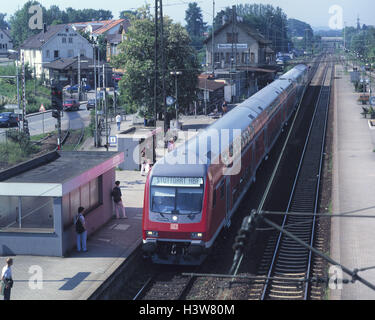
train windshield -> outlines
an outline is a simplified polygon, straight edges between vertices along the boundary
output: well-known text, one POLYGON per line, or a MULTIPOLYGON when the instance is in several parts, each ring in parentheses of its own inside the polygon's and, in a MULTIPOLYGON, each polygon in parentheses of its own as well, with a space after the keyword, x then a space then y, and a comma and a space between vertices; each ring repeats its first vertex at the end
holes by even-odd
POLYGON ((203 193, 203 189, 201 188, 197 189, 193 188, 178 188, 156 187, 152 187, 151 193, 152 201, 152 211, 161 213, 170 214, 198 214, 202 211, 203 193))
POLYGON ((203 197, 203 179, 200 179, 202 183, 194 186, 195 187, 174 186, 163 186, 158 183, 153 183, 151 190, 151 211, 163 214, 179 214, 184 215, 197 214, 201 213, 202 209, 203 197))

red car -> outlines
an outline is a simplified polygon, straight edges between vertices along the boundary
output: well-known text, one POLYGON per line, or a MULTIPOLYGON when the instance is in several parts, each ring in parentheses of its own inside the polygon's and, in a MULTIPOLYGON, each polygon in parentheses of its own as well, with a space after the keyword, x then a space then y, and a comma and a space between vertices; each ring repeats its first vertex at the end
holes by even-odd
POLYGON ((79 110, 80 106, 80 104, 77 100, 73 99, 68 99, 67 101, 66 99, 63 105, 63 110, 66 111, 70 111, 79 110))

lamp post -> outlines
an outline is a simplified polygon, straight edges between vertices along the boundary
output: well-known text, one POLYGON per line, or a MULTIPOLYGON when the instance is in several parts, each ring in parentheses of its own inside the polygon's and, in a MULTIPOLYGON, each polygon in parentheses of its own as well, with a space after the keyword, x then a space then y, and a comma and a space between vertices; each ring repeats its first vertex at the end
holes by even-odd
POLYGON ((176 130, 178 126, 178 90, 177 79, 179 75, 182 75, 182 72, 180 71, 171 71, 170 74, 174 76, 175 76, 175 92, 176 100, 175 104, 176 112, 176 130))
POLYGON ((10 49, 7 51, 10 53, 15 53, 17 54, 16 67, 16 71, 17 87, 17 104, 19 110, 20 108, 20 103, 19 86, 19 79, 18 62, 19 55, 18 51, 17 51, 10 49))
POLYGON ((95 97, 95 132, 94 130, 95 135, 94 144, 95 142, 95 147, 98 147, 98 126, 97 107, 97 75, 96 56, 96 50, 97 46, 95 43, 93 46, 94 55, 93 53, 94 74, 94 79, 95 97))

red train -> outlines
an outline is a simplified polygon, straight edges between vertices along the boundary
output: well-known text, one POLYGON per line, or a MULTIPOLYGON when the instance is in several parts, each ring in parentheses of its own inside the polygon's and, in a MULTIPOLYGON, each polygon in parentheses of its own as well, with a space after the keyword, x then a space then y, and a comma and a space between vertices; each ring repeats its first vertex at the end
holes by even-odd
POLYGON ((308 80, 309 67, 303 65, 299 65, 242 103, 194 138, 177 148, 155 164, 147 179, 145 187, 142 228, 143 234, 143 250, 155 263, 168 264, 198 265, 203 261, 223 227, 229 226, 232 217, 250 186, 255 180, 257 169, 276 141, 284 125, 288 120, 301 99, 308 80))

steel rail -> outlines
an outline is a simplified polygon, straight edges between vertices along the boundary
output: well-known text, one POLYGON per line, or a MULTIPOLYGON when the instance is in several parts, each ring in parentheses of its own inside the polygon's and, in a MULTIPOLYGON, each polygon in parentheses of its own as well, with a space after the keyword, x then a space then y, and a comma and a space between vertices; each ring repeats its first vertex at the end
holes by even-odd
MULTIPOLYGON (((318 69, 320 61, 316 60, 314 63, 314 68, 311 70, 308 81, 305 87, 294 117, 286 139, 277 162, 265 191, 258 207, 258 211, 262 211, 264 205, 267 198, 268 198, 269 192, 273 183, 278 170, 286 148, 288 144, 291 135, 300 111, 302 104, 303 98, 310 84, 318 69)), ((236 276, 243 260, 244 254, 242 253, 236 266, 233 272, 229 272, 236 276)))
MULTIPOLYGON (((322 102, 322 98, 324 90, 324 86, 328 72, 329 68, 328 64, 325 68, 323 77, 321 90, 320 90, 314 113, 309 130, 306 140, 296 176, 291 193, 291 195, 288 203, 287 212, 290 212, 292 205, 293 200, 295 200, 296 196, 295 191, 296 193, 297 184, 300 178, 302 167, 305 163, 305 158, 308 145, 311 140, 311 136, 315 121, 318 110, 322 102)), ((280 250, 281 246, 281 242, 283 238, 283 234, 284 233, 280 232, 278 237, 269 270, 267 274, 267 278, 270 278, 276 267, 276 261, 279 255, 280 250)), ((265 300, 271 281, 267 280, 264 286, 262 295, 261 300, 265 300)), ((315 195, 313 212, 316 213, 316 206, 318 202, 319 193, 317 192, 315 195)), ((311 256, 311 252, 310 252, 307 264, 307 277, 310 272, 311 256)), ((281 228, 285 229, 288 217, 285 216, 282 223, 281 228)), ((322 163, 322 156, 324 149, 324 143, 322 143, 320 158, 320 167, 322 163)), ((307 300, 308 285, 306 285, 304 292, 304 299, 307 300)), ((310 235, 310 239, 314 239, 311 235, 316 230, 312 227, 310 235)), ((314 217, 312 222, 313 226, 315 222, 315 218, 314 217)), ((327 109, 328 105, 329 97, 328 99, 326 108, 327 109)), ((326 119, 328 114, 326 109, 326 119)), ((326 120, 325 122, 324 126, 326 126, 326 120)), ((319 187, 319 180, 317 184, 319 187)), ((318 174, 318 178, 321 176, 318 174)), ((321 169, 319 169, 320 174, 321 169)))

